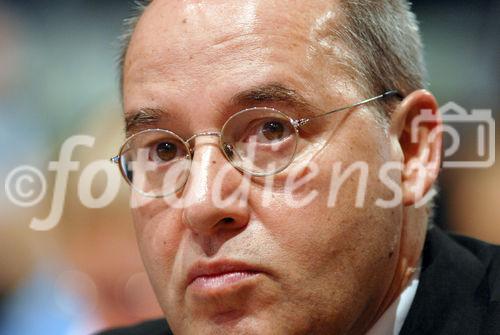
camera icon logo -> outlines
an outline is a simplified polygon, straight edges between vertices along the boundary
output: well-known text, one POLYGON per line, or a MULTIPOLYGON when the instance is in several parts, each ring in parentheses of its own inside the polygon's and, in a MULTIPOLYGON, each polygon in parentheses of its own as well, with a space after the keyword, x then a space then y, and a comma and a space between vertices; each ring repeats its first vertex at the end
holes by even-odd
MULTIPOLYGON (((434 140, 439 132, 443 132, 443 138, 447 137, 449 143, 444 149, 442 168, 488 168, 494 165, 495 161, 495 121, 490 110, 473 109, 469 114, 467 110, 454 102, 449 102, 438 109, 444 124, 436 129, 429 136, 430 141, 434 140), (465 155, 459 151, 466 151, 465 155)), ((414 143, 418 142, 419 126, 423 123, 436 121, 436 117, 431 110, 423 110, 421 114, 412 121, 411 130, 411 139, 414 143)))

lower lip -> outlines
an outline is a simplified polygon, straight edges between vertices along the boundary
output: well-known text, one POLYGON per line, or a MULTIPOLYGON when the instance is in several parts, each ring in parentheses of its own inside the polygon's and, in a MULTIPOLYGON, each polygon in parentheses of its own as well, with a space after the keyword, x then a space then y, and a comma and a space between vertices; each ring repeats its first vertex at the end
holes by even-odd
POLYGON ((193 282, 190 284, 191 288, 202 291, 215 291, 229 287, 238 283, 255 277, 259 274, 258 272, 242 271, 233 272, 215 275, 206 276, 202 276, 195 278, 193 282))

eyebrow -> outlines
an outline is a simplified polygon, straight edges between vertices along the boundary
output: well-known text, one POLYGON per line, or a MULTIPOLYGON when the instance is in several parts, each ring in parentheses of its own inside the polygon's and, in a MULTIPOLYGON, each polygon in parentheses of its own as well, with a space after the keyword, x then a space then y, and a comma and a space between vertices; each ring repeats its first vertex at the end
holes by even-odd
POLYGON ((132 131, 139 128, 155 126, 164 116, 169 114, 166 111, 159 108, 142 108, 137 111, 126 116, 125 117, 125 133, 128 134, 132 131))
POLYGON ((272 102, 283 103, 290 106, 297 107, 301 109, 312 110, 318 109, 310 103, 300 94, 295 90, 287 87, 279 83, 272 83, 261 86, 254 87, 237 94, 231 99, 232 104, 237 105, 248 105, 257 102, 272 102))
MULTIPOLYGON (((234 106, 250 106, 253 104, 266 102, 281 103, 298 108, 302 111, 308 111, 314 114, 313 111, 320 110, 310 103, 300 94, 295 90, 287 87, 279 83, 271 83, 260 86, 253 87, 236 94, 230 99, 230 104, 234 106)), ((132 131, 146 128, 155 127, 161 120, 168 116, 168 112, 160 108, 140 108, 137 112, 133 112, 125 117, 125 133, 129 135, 132 131)))

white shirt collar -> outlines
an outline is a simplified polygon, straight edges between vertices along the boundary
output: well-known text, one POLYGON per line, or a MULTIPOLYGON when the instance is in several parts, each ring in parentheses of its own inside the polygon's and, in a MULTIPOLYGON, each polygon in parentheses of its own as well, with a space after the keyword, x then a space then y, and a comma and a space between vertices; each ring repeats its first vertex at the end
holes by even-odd
POLYGON ((408 314, 416 293, 419 282, 420 272, 420 263, 419 265, 405 288, 397 299, 389 307, 375 324, 367 333, 366 335, 398 335, 408 314))

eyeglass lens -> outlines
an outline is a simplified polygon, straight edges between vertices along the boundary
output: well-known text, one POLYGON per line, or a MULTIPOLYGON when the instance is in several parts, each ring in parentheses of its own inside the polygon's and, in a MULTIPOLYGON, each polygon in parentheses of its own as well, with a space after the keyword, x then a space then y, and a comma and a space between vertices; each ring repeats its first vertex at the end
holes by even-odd
MULTIPOLYGON (((256 176, 263 176, 275 174, 286 168, 292 162, 297 146, 297 131, 288 116, 274 109, 268 108, 253 108, 236 113, 222 127, 220 143, 222 151, 231 164, 241 171, 256 176)), ((181 189, 188 179, 191 166, 191 155, 189 145, 177 135, 171 131, 159 129, 141 131, 127 140, 122 148, 120 156, 120 166, 124 176, 134 189, 147 196, 160 197, 174 193, 181 189)))

